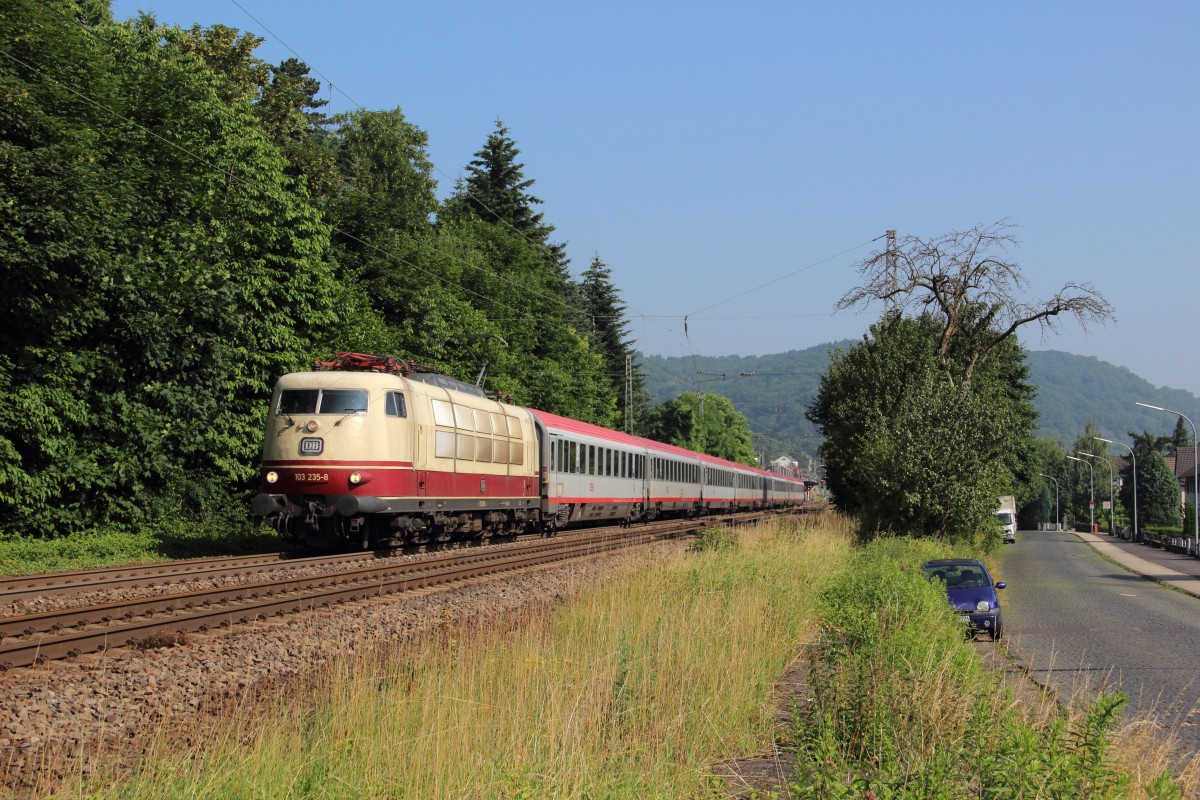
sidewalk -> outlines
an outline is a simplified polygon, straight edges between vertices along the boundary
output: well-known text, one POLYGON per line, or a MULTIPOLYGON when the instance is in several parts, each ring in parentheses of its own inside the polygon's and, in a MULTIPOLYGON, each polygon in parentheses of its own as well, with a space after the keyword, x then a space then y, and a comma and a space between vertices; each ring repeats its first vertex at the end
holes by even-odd
POLYGON ((1102 555, 1130 571, 1200 598, 1200 559, 1183 554, 1164 550, 1150 545, 1130 542, 1104 534, 1070 531, 1066 532, 1074 534, 1102 555))

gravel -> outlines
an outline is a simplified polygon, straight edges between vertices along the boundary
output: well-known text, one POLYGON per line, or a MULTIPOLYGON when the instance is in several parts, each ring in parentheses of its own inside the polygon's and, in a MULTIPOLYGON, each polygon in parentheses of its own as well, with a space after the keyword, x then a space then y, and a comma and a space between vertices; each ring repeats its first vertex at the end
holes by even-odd
MULTIPOLYGON (((0 793, 31 795, 52 789, 67 774, 92 775, 100 763, 133 766, 161 726, 190 730, 197 717, 237 703, 250 703, 318 669, 333 657, 346 655, 346 642, 401 641, 453 621, 509 616, 531 606, 564 599, 599 580, 610 580, 634 570, 652 556, 642 547, 632 559, 627 551, 516 575, 493 576, 450 588, 407 593, 212 633, 188 634, 173 646, 147 650, 119 649, 0 674, 0 793), (341 635, 330 639, 331 628, 341 635)), ((145 589, 89 594, 88 603, 147 594, 145 589)), ((657 555, 683 547, 675 542, 655 545, 657 555)), ((35 602, 32 608, 48 610, 35 602)))

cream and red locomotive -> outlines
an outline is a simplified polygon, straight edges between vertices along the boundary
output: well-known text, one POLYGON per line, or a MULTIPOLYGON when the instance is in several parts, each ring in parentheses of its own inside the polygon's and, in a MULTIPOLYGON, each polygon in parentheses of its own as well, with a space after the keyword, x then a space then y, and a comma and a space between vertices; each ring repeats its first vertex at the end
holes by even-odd
POLYGON ((800 505, 805 498, 805 482, 795 470, 767 471, 544 412, 499 402, 475 387, 394 358, 344 353, 318 371, 287 374, 277 382, 271 400, 262 455, 263 491, 253 499, 253 512, 275 527, 289 544, 322 547, 376 547, 510 536, 527 532, 549 533, 572 526, 609 521, 634 522, 672 515, 691 516, 719 511, 800 505))

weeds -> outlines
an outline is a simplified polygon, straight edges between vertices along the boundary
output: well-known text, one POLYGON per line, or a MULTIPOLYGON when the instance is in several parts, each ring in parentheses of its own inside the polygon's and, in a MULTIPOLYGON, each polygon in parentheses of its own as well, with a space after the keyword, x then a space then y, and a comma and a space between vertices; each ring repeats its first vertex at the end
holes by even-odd
MULTIPOLYGON (((800 768, 791 790, 798 798, 910 798, 914 800, 956 800, 967 797, 1010 798, 1115 798, 1128 796, 1131 777, 1112 760, 1124 695, 1101 696, 1091 706, 1046 720, 1022 715, 998 674, 983 668, 971 647, 963 642, 961 627, 940 588, 925 580, 918 567, 925 560, 942 555, 934 545, 891 540, 865 547, 841 579, 825 592, 825 621, 817 647, 811 648, 810 681, 817 699, 812 713, 796 722, 795 736, 800 746, 800 768)), ((1153 797, 1172 797, 1177 788, 1169 777, 1161 773, 1153 778, 1153 797)))

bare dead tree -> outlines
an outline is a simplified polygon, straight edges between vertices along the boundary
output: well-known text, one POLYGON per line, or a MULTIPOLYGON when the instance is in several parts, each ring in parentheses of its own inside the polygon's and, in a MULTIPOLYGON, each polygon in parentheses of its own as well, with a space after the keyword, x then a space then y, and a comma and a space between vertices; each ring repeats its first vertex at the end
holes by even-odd
POLYGON ((1019 244, 1013 232, 1016 226, 1005 219, 989 225, 982 225, 927 240, 912 236, 903 237, 894 250, 874 253, 856 267, 867 283, 846 293, 836 305, 840 311, 862 306, 875 299, 890 303, 898 313, 916 306, 942 316, 943 328, 937 354, 952 383, 955 377, 947 361, 952 341, 967 345, 961 380, 968 382, 978 361, 1023 326, 1036 322, 1040 326, 1042 341, 1058 328, 1060 314, 1072 315, 1085 330, 1091 322, 1103 324, 1116 318, 1113 306, 1089 283, 1068 282, 1048 300, 1027 302, 1021 299, 1028 285, 1017 263, 1007 254, 1019 244))

